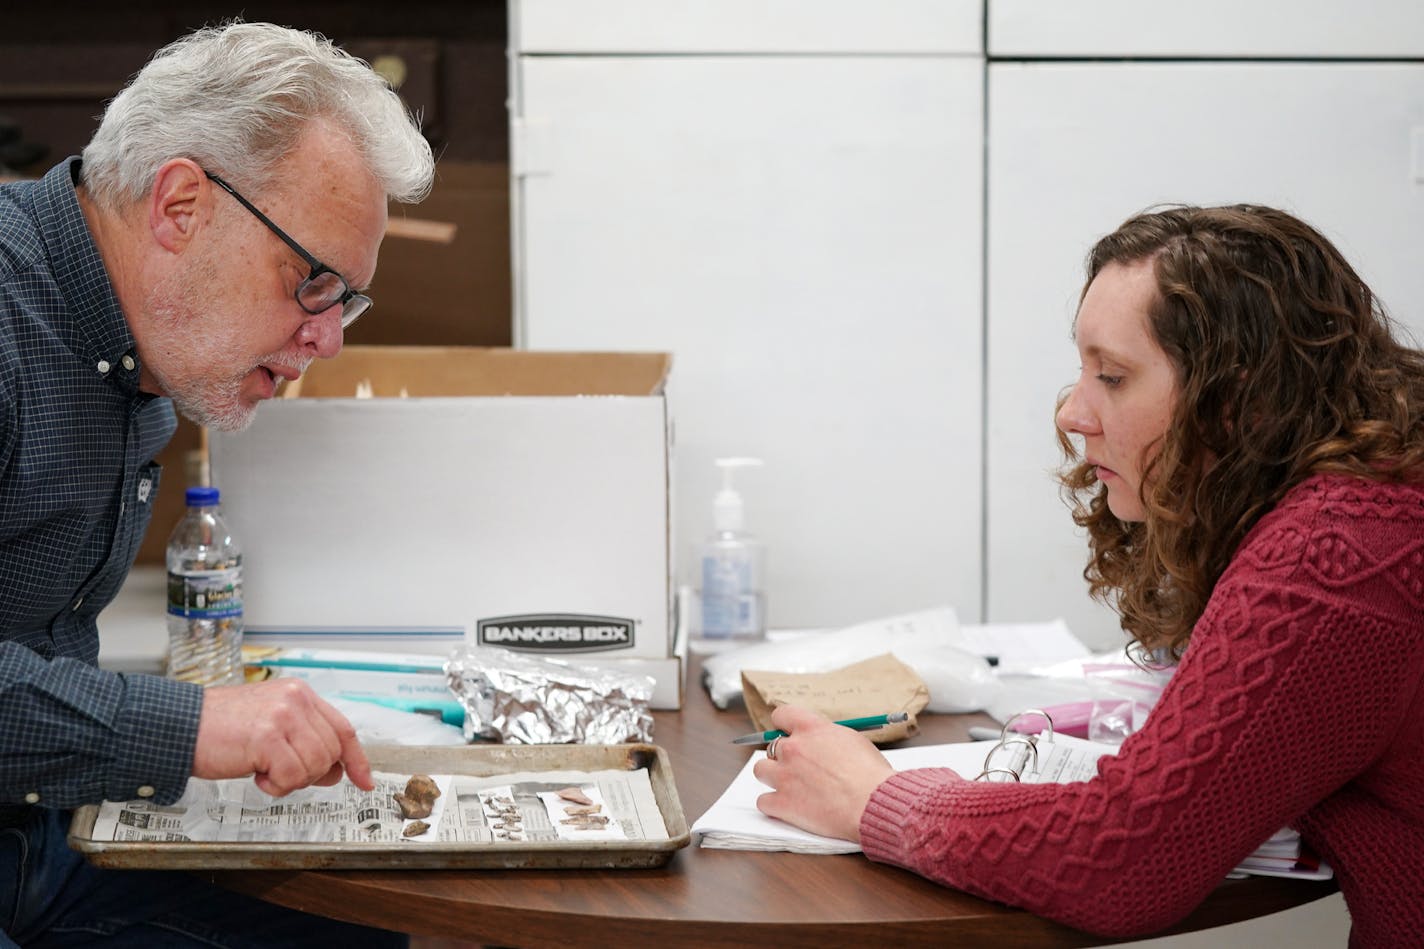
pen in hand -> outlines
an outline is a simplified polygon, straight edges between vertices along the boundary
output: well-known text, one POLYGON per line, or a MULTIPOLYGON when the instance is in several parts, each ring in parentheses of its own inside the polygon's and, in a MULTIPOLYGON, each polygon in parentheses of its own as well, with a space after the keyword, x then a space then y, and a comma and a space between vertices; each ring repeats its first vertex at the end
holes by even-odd
MULTIPOLYGON (((860 731, 870 730, 890 724, 905 722, 910 717, 906 711, 893 713, 842 720, 833 723, 860 731)), ((731 741, 737 744, 763 744, 780 737, 785 737, 787 733, 777 729, 741 735, 731 741)))

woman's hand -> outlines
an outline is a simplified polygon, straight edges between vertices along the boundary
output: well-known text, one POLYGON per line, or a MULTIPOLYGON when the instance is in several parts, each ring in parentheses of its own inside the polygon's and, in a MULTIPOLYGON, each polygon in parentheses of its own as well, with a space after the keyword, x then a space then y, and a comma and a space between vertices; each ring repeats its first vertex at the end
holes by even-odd
POLYGON ((834 724, 814 711, 794 706, 783 706, 774 710, 770 723, 788 734, 776 740, 775 758, 758 761, 754 767, 755 778, 775 789, 758 797, 757 806, 764 813, 816 834, 859 842, 859 822, 872 792, 895 771, 870 741, 856 731, 834 724))

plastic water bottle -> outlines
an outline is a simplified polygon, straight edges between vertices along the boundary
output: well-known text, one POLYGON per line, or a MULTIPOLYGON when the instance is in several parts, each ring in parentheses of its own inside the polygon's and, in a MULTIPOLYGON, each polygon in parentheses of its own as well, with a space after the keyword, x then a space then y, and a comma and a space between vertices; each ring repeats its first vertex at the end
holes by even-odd
POLYGON ((218 510, 220 490, 210 487, 192 487, 186 491, 187 511, 171 533, 167 549, 169 657, 167 671, 168 677, 205 685, 236 684, 243 680, 241 653, 243 618, 241 551, 218 510))

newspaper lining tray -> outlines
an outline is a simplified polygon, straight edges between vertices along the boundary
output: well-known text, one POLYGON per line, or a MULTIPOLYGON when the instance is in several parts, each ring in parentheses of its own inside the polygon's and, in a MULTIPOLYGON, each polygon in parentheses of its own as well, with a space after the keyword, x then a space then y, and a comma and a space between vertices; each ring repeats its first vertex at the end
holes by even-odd
POLYGON ((414 844, 405 841, 357 842, 272 842, 110 841, 93 839, 99 807, 91 804, 75 811, 67 842, 95 866, 117 869, 170 869, 633 868, 662 866, 691 839, 665 750, 654 744, 620 745, 371 746, 367 750, 374 770, 402 773, 447 773, 485 777, 531 771, 648 770, 654 797, 669 839, 645 840, 491 842, 478 844, 441 842, 414 844))

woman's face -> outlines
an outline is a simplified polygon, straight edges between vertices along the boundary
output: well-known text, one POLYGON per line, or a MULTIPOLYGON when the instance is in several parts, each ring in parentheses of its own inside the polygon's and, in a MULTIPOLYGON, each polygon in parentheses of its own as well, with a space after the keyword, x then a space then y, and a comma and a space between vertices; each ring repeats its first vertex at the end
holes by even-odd
POLYGON ((1081 359, 1080 375, 1058 413, 1057 424, 1063 432, 1081 437, 1083 455, 1107 490, 1109 509, 1122 521, 1141 521, 1146 516, 1142 502, 1142 476, 1170 422, 1177 397, 1177 370, 1157 342, 1149 326, 1148 313, 1158 294, 1150 259, 1126 265, 1110 263, 1091 282, 1079 308, 1074 332, 1081 359))

